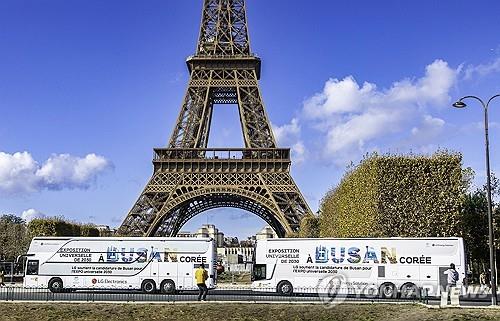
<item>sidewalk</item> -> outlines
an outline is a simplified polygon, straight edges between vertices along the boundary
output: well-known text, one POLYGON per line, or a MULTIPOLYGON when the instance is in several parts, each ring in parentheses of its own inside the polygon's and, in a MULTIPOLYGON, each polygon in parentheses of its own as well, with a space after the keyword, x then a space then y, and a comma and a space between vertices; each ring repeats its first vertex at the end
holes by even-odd
POLYGON ((215 290, 220 289, 222 290, 227 289, 236 289, 247 290, 251 290, 251 284, 245 283, 233 283, 227 282, 229 283, 218 283, 215 290))

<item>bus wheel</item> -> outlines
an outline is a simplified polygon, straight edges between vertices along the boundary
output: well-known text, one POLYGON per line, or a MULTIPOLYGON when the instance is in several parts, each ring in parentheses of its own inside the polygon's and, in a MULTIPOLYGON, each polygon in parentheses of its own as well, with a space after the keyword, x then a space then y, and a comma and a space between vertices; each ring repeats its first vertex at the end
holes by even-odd
POLYGON ((175 292, 175 285, 174 281, 170 280, 164 280, 161 284, 160 289, 161 287, 161 292, 165 294, 174 294, 175 292))
POLYGON ((406 299, 414 299, 418 298, 420 293, 419 289, 415 284, 411 283, 405 283, 401 288, 401 292, 400 290, 401 296, 401 298, 406 299))
POLYGON ((391 298, 395 298, 397 293, 395 285, 391 283, 385 283, 381 285, 379 289, 379 296, 382 298, 386 299, 391 298))
POLYGON ((288 281, 282 281, 278 283, 277 288, 277 292, 283 295, 291 295, 293 292, 293 288, 292 284, 288 281))
POLYGON ((144 280, 141 287, 142 291, 147 294, 153 294, 156 290, 156 286, 154 281, 152 280, 144 280))
POLYGON ((56 293, 63 292, 63 283, 61 279, 59 278, 54 278, 49 281, 48 287, 51 292, 56 293))

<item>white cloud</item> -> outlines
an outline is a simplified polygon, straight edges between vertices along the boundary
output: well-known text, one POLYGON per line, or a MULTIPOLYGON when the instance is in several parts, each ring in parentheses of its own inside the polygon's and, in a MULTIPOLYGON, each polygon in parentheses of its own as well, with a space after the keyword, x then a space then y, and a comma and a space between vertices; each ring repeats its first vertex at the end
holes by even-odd
POLYGON ((42 218, 46 217, 46 215, 35 209, 31 208, 22 212, 21 217, 21 218, 27 223, 36 218, 42 218))
POLYGON ((4 152, 0 152, 0 191, 7 192, 23 192, 27 193, 36 191, 39 180, 35 173, 38 168, 38 164, 28 152, 18 152, 12 155, 4 152))
POLYGON ((279 126, 272 125, 274 135, 278 145, 286 145, 295 140, 300 134, 301 129, 299 125, 299 122, 297 118, 293 118, 290 123, 285 125, 279 126))
POLYGON ((475 76, 483 77, 488 75, 492 73, 500 72, 500 57, 499 57, 489 63, 476 65, 470 65, 465 68, 464 79, 468 80, 469 79, 473 78, 475 76))
POLYGON ((84 189, 89 187, 100 173, 111 166, 111 163, 103 157, 95 154, 89 154, 82 158, 65 154, 53 155, 40 166, 38 162, 35 161, 30 153, 25 151, 12 154, 0 152, 0 194, 17 194, 30 193, 46 189, 56 190, 63 189, 84 189))
POLYGON ((376 108, 370 108, 362 113, 349 117, 343 121, 338 122, 327 130, 326 152, 331 155, 352 149, 354 147, 361 150, 367 142, 385 134, 398 131, 401 121, 405 119, 404 111, 400 110, 393 110, 382 108, 377 110, 376 108))
POLYGON ((326 82, 322 92, 314 95, 305 102, 304 107, 305 116, 312 118, 320 118, 334 114, 340 114, 350 112, 355 112, 360 110, 365 102, 374 98, 373 94, 376 90, 376 85, 365 82, 361 88, 352 76, 349 76, 340 81, 337 79, 330 79, 326 82))
POLYGON ((425 75, 416 79, 405 79, 394 82, 389 89, 378 89, 377 84, 366 82, 361 85, 350 75, 341 80, 329 79, 321 92, 304 101, 302 117, 311 127, 319 131, 323 140, 321 154, 337 163, 343 164, 364 153, 369 149, 376 149, 380 139, 408 136, 418 138, 419 143, 433 138, 445 124, 443 120, 429 115, 429 108, 446 106, 450 100, 449 93, 456 81, 459 70, 450 68, 444 60, 437 60, 426 67, 425 75))
POLYGON ((82 158, 77 157, 66 154, 52 155, 44 164, 43 166, 36 171, 35 175, 41 178, 46 185, 48 187, 52 189, 73 188, 88 188, 93 180, 99 172, 101 172, 109 166, 109 161, 103 157, 95 154, 89 154, 82 158))
POLYGON ((445 124, 445 121, 439 118, 436 118, 429 115, 424 115, 424 119, 420 127, 413 127, 411 131, 412 135, 414 136, 425 135, 429 135, 430 133, 434 133, 441 130, 445 124))
MULTIPOLYGON (((462 130, 467 131, 477 131, 484 132, 485 128, 484 125, 485 127, 484 121, 478 121, 476 122, 468 123, 462 127, 462 130)), ((500 123, 498 122, 493 121, 489 121, 488 125, 489 129, 499 129, 500 127, 500 123)))
POLYGON ((435 144, 436 138, 442 136, 445 132, 445 128, 446 124, 444 120, 439 118, 428 115, 424 115, 422 121, 416 126, 411 129, 411 136, 403 143, 407 146, 410 147, 413 151, 417 151, 422 153, 427 154, 431 153, 439 149, 439 146, 435 144))
POLYGON ((244 220, 250 218, 252 218, 253 215, 251 213, 243 211, 233 211, 235 210, 228 212, 230 213, 229 218, 231 220, 244 220))
POLYGON ((295 164, 299 164, 304 162, 306 157, 306 149, 304 143, 300 140, 291 146, 291 157, 293 161, 295 164))
POLYGON ((300 140, 301 132, 301 127, 297 118, 293 118, 289 124, 285 124, 281 126, 276 126, 272 123, 273 131, 274 135, 277 142, 278 146, 291 146, 291 157, 295 164, 301 163, 305 160, 306 150, 304 143, 300 140))

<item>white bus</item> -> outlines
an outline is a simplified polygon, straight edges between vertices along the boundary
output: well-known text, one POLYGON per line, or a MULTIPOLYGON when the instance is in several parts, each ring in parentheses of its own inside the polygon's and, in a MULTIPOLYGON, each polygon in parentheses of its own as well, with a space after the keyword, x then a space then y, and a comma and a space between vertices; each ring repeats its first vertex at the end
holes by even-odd
POLYGON ((60 292, 65 290, 88 289, 130 289, 141 290, 147 293, 153 293, 159 290, 163 293, 171 294, 178 290, 190 290, 197 289, 194 274, 195 269, 203 263, 208 272, 207 288, 214 288, 216 283, 216 251, 214 241, 210 238, 102 237, 35 237, 32 241, 26 255, 24 287, 47 288, 54 292, 60 292))
POLYGON ((256 291, 275 291, 282 294, 290 294, 294 292, 332 292, 333 287, 337 293, 379 295, 383 297, 395 297, 399 294, 403 297, 414 297, 419 295, 421 290, 426 289, 429 296, 438 296, 447 282, 447 275, 443 273, 454 263, 460 276, 456 286, 461 286, 466 275, 463 238, 374 238, 340 239, 277 239, 259 240, 256 245, 252 289, 256 291))

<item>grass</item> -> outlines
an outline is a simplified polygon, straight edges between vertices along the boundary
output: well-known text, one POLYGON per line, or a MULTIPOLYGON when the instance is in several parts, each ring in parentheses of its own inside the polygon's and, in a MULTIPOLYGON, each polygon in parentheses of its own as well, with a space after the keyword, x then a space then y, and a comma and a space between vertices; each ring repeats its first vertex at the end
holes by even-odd
POLYGON ((417 305, 367 304, 344 304, 327 307, 323 305, 289 304, 226 304, 222 303, 178 304, 119 304, 85 303, 0 303, 0 320, 52 320, 76 320, 87 321, 96 320, 119 321, 140 320, 176 320, 195 321, 246 320, 250 321, 257 320, 275 321, 312 320, 316 321, 331 320, 360 320, 368 321, 383 320, 428 321, 451 320, 455 321, 468 320, 500 320, 500 309, 430 309, 417 305))

